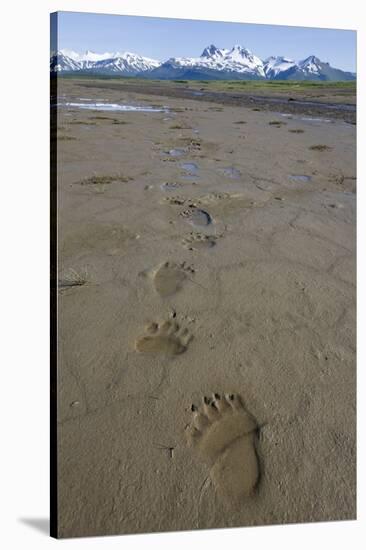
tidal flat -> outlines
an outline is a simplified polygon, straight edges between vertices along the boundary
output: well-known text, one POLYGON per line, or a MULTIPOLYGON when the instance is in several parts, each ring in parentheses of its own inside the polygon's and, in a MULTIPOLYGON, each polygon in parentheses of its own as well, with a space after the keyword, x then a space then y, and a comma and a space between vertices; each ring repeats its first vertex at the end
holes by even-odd
POLYGON ((58 104, 52 118, 52 138, 57 134, 59 327, 58 384, 58 508, 60 536, 65 537, 355 519, 356 513, 356 142, 355 111, 335 105, 355 105, 353 86, 300 84, 200 82, 152 82, 133 79, 58 78, 58 104), (120 107, 100 110, 91 107, 101 103, 120 107), (90 104, 90 108, 78 108, 77 103, 90 104))

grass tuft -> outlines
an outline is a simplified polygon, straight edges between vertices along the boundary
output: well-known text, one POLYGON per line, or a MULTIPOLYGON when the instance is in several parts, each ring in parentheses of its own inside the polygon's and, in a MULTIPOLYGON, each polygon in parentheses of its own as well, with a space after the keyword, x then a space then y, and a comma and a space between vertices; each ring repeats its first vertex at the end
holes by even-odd
POLYGON ((71 268, 70 268, 63 279, 59 280, 58 285, 60 290, 64 289, 82 286, 88 284, 89 280, 88 272, 86 268, 77 271, 71 268))
POLYGON ((274 120, 267 123, 270 125, 272 125, 276 127, 280 127, 287 124, 286 122, 279 120, 274 120))
POLYGON ((103 175, 105 176, 98 175, 94 175, 88 178, 85 178, 76 183, 83 185, 101 185, 110 184, 116 182, 127 182, 133 180, 133 178, 129 176, 126 176, 122 174, 117 174, 115 175, 103 175))
POLYGON ((93 120, 109 120, 107 121, 115 120, 108 116, 98 115, 97 115, 95 116, 90 117, 92 121, 93 120))
POLYGON ((77 138, 72 136, 62 135, 57 137, 57 141, 72 141, 77 139, 77 138))
POLYGON ((315 151, 323 152, 333 150, 331 149, 333 148, 323 144, 318 144, 309 147, 310 150, 315 151))
POLYGON ((76 125, 96 125, 96 122, 93 122, 89 120, 73 120, 69 122, 69 124, 76 125))

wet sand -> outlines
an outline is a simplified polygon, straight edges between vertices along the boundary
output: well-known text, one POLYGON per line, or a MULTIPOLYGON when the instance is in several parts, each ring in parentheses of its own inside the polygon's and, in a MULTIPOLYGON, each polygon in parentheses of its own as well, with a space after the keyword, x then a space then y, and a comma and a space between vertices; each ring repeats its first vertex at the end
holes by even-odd
POLYGON ((324 82, 319 85, 307 85, 301 82, 297 84, 290 81, 278 84, 271 82, 269 87, 259 82, 232 82, 228 83, 217 81, 150 81, 131 79, 118 80, 112 79, 101 81, 86 78, 84 81, 80 81, 80 86, 86 90, 90 88, 116 91, 117 90, 138 93, 184 99, 194 99, 198 101, 211 102, 218 104, 254 108, 269 111, 276 111, 280 110, 284 113, 314 117, 329 117, 356 125, 356 88, 351 82, 344 85, 324 82))
POLYGON ((351 519, 356 516, 355 401, 355 318, 356 126, 334 118, 327 122, 299 113, 288 116, 247 107, 141 93, 101 86, 87 88, 76 80, 60 80, 59 102, 95 101, 155 106, 164 112, 107 112, 58 107, 59 322, 58 435, 59 535, 63 537, 351 519))

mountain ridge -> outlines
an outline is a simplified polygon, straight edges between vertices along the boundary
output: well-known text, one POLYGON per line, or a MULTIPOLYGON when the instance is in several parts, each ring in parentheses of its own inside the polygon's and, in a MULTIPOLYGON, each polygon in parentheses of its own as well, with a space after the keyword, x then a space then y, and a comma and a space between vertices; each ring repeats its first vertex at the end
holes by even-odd
POLYGON ((356 79, 357 74, 332 67, 328 62, 322 61, 313 54, 297 62, 284 56, 271 56, 263 60, 246 48, 238 44, 229 49, 225 48, 219 48, 212 43, 204 49, 199 57, 172 57, 163 62, 130 52, 107 52, 100 54, 89 50, 83 54, 64 49, 51 54, 50 63, 51 73, 64 73, 85 72, 106 75, 115 75, 169 80, 183 79, 278 80, 313 80, 326 81, 335 80, 344 81, 356 79))

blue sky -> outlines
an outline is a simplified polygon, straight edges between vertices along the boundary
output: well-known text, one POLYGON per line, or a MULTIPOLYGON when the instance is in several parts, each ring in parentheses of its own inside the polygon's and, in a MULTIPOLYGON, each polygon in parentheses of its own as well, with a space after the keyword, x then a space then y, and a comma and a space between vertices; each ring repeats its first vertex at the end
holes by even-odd
POLYGON ((91 50, 100 53, 107 51, 129 51, 163 61, 171 57, 180 56, 197 57, 208 44, 214 44, 219 47, 229 48, 235 44, 244 46, 263 59, 271 55, 282 55, 297 60, 313 54, 335 67, 351 71, 356 71, 356 31, 283 26, 170 19, 145 17, 64 12, 59 12, 58 39, 58 49, 66 48, 81 52, 91 50))

